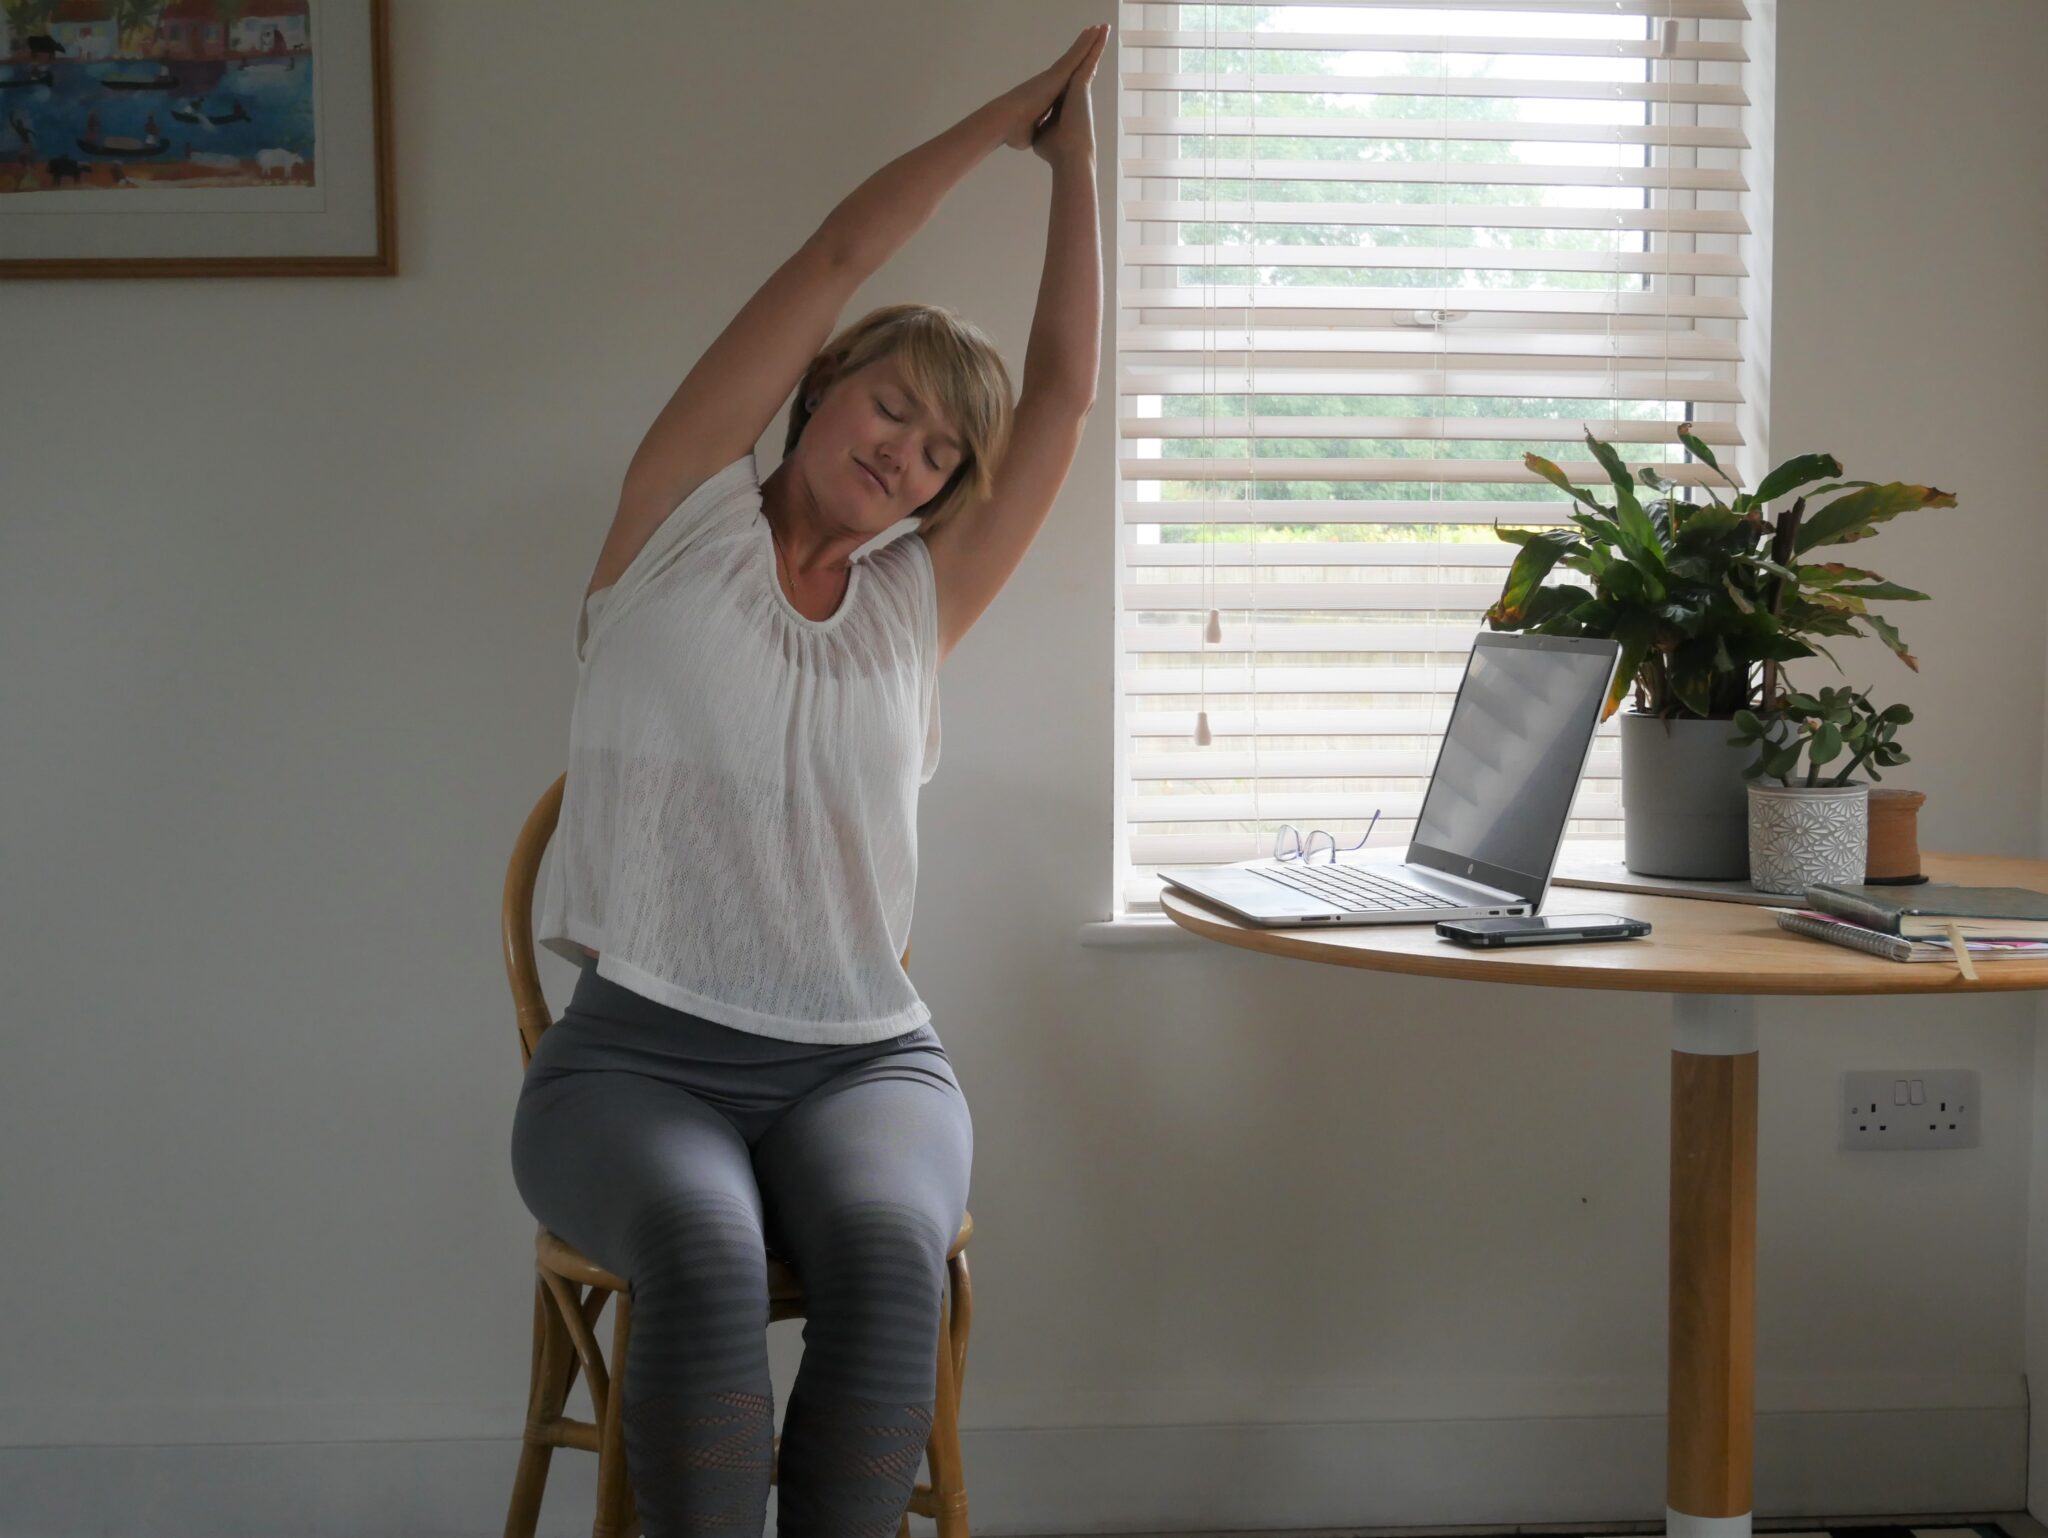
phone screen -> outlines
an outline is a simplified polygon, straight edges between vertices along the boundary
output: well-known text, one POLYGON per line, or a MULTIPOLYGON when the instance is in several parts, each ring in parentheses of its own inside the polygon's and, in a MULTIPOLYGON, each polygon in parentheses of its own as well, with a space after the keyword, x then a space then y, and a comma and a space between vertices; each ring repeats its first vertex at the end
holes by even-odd
POLYGON ((1498 918, 1485 918, 1463 921, 1460 926, 1484 933, 1509 932, 1525 932, 1537 929, 1576 930, 1590 928, 1626 926, 1631 920, 1611 914, 1560 914, 1498 918))

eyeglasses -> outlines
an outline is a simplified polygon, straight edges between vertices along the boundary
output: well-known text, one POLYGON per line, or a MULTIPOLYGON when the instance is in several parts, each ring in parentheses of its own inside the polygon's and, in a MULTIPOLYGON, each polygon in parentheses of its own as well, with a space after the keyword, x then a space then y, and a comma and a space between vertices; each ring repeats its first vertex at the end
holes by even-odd
POLYGON ((1325 840, 1329 849, 1329 863, 1334 864, 1340 847, 1348 852, 1364 847, 1381 815, 1376 809, 1365 833, 1355 845, 1339 846, 1331 833, 1320 828, 1310 830, 1305 839, 1298 828, 1291 824, 1282 824, 1277 831, 1274 858, 1279 861, 1301 860, 1304 864, 1311 862, 1318 847, 1317 839, 1325 840))

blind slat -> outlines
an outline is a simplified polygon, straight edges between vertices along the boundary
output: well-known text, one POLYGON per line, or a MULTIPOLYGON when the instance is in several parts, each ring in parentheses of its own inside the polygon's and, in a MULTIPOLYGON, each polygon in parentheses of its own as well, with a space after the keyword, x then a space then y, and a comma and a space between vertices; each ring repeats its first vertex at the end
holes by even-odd
POLYGON ((1601 143, 1738 150, 1750 147, 1742 129, 1720 125, 1673 125, 1669 128, 1587 121, 1571 123, 1517 121, 1508 123, 1465 119, 1449 121, 1354 112, 1341 117, 1260 116, 1256 121, 1240 113, 1193 116, 1132 116, 1121 120, 1128 135, 1248 135, 1255 131, 1264 136, 1427 140, 1452 142, 1538 142, 1601 143))
POLYGON ((1739 171, 1728 169, 1524 163, 1455 163, 1441 168, 1424 161, 1382 162, 1216 159, 1137 157, 1122 163, 1126 176, 1187 179, 1250 180, 1257 182, 1315 181, 1353 184, 1412 183, 1424 185, 1626 187, 1736 193, 1748 189, 1739 171))
POLYGON ((1459 229, 1546 229, 1566 231, 1651 231, 1667 234, 1748 234, 1748 226, 1740 211, 1684 208, 1554 207, 1499 205, 1327 202, 1269 202, 1250 204, 1241 199, 1218 199, 1209 204, 1198 201, 1135 201, 1125 205, 1126 218, 1149 222, 1290 225, 1334 224, 1459 229))
MULTIPOLYGON (((1393 750, 1358 749, 1322 751, 1264 748, 1255 756, 1248 751, 1134 755, 1128 766, 1135 782, 1186 781, 1206 779, 1248 779, 1255 773, 1262 779, 1286 780, 1360 778, 1426 778, 1430 773, 1438 752, 1431 747, 1393 750)), ((1588 778, 1611 778, 1618 773, 1618 762, 1590 764, 1588 778)), ((1195 795, 1199 792, 1173 792, 1177 795, 1195 795)), ((1160 794, 1148 789, 1139 794, 1160 794)))
POLYGON ((1666 54, 1658 42, 1646 39, 1512 37, 1390 32, 1338 32, 1275 30, 1261 32, 1142 29, 1123 34, 1121 48, 1171 47, 1191 50, 1267 48, 1384 53, 1446 53, 1456 56, 1485 55, 1532 55, 1579 58, 1669 59, 1699 62, 1746 62, 1748 56, 1739 41, 1685 41, 1666 54))
MULTIPOLYGON (((1218 582, 1210 584, 1206 595, 1201 585, 1128 582, 1122 588, 1126 613, 1134 616, 1152 612, 1200 613, 1212 607, 1223 610, 1273 609, 1301 611, 1456 611, 1476 616, 1499 597, 1500 582, 1352 582, 1296 583, 1262 580, 1255 585, 1244 581, 1218 582)), ((1162 685, 1162 692, 1175 692, 1174 688, 1162 685)), ((1219 670, 1208 669, 1213 680, 1219 670)))
POLYGON ((1570 504, 1560 500, 1553 502, 1374 500, 1280 500, 1263 498, 1243 501, 1125 499, 1122 506, 1124 524, 1281 523, 1377 524, 1394 523, 1489 523, 1511 508, 1511 519, 1519 524, 1566 523, 1570 504))
POLYGON ((1437 396, 1496 399, 1508 396, 1655 403, 1681 401, 1735 404, 1743 399, 1738 384, 1722 377, 1710 377, 1702 364, 1673 369, 1670 374, 1616 374, 1598 365, 1573 373, 1480 372, 1477 359, 1460 359, 1461 370, 1346 370, 1333 365, 1317 370, 1259 365, 1255 370, 1217 359, 1205 369, 1131 365, 1120 369, 1119 390, 1126 394, 1192 394, 1207 391, 1239 393, 1254 388, 1265 394, 1323 393, 1348 395, 1437 396))
MULTIPOLYGON (((1258 416, 1253 419, 1125 416, 1118 421, 1122 439, 1297 437, 1561 442, 1582 443, 1585 430, 1610 443, 1675 443, 1675 422, 1600 419, 1549 420, 1526 417, 1302 417, 1258 416)), ((1711 446, 1739 446, 1744 439, 1735 423, 1702 422, 1694 424, 1693 434, 1711 446)))
POLYGON ((1411 367, 1442 359, 1467 369, 1552 367, 1565 368, 1608 359, 1736 362, 1740 355, 1733 340, 1687 333, 1618 331, 1520 332, 1490 327, 1471 334, 1453 324, 1438 328, 1280 328, 1248 333, 1241 328, 1188 329, 1137 325, 1119 331, 1116 342, 1135 367, 1171 365, 1183 357, 1200 357, 1210 350, 1241 354, 1250 348, 1277 368, 1331 368, 1380 364, 1411 367))
POLYGON ((1517 547, 1506 541, 1489 539, 1484 542, 1418 542, 1395 545, 1372 542, 1287 542, 1210 544, 1197 540, 1184 543, 1127 545, 1125 567, 1163 568, 1210 563, 1220 566, 1353 565, 1393 566, 1510 565, 1517 547))
MULTIPOLYGON (((1119 459, 1118 473, 1123 480, 1250 482, 1315 481, 1548 484, 1519 460, 1486 460, 1401 458, 1261 458, 1253 459, 1119 459)), ((1700 485, 1722 484, 1708 467, 1699 463, 1676 462, 1654 466, 1658 474, 1673 483, 1700 485)), ((1609 481, 1594 461, 1574 461, 1563 467, 1569 472, 1577 467, 1579 483, 1605 488, 1609 481)))
MULTIPOLYGON (((1456 7, 1461 11, 1580 14, 1745 21, 1751 16, 1742 0, 1475 0, 1472 4, 1456 7)), ((1312 0, 1320 8, 1396 8, 1408 10, 1430 7, 1451 9, 1435 0, 1312 0)), ((1148 0, 1155 4, 1207 7, 1209 0, 1148 0)))
MULTIPOLYGON (((1269 94, 1348 95, 1497 98, 1615 102, 1648 102, 1737 107, 1748 104, 1742 87, 1716 83, 1518 79, 1471 76, 1385 76, 1270 74, 1261 72, 1256 80, 1259 92, 1269 94)), ((1249 92, 1253 84, 1249 74, 1221 73, 1214 80, 1200 72, 1136 72, 1123 76, 1126 91, 1249 92)))
MULTIPOLYGON (((1234 616, 1226 630, 1225 647, 1232 650, 1334 652, 1428 652, 1436 655, 1468 651, 1478 630, 1468 618, 1452 617, 1435 624, 1367 620, 1338 623, 1305 623, 1297 616, 1277 616, 1262 610, 1254 624, 1247 616, 1234 616)), ((1131 628, 1125 638, 1133 653, 1175 655, 1204 650, 1199 619, 1194 618, 1174 629, 1154 624, 1131 628)))
MULTIPOLYGON (((1515 249, 1469 246, 1433 247, 1349 247, 1223 244, 1174 246, 1140 245, 1120 249, 1117 259, 1121 265, 1141 269, 1247 265, 1295 267, 1408 268, 1452 273, 1504 271, 1739 277, 1747 272, 1737 255, 1707 251, 1600 251, 1557 249, 1515 249)), ((1147 303, 1158 290, 1134 285, 1122 292, 1123 301, 1147 303)))
MULTIPOLYGON (((1289 820, 1299 825, 1331 826, 1335 823, 1365 824, 1377 809, 1382 815, 1382 826, 1389 819, 1412 820, 1419 814, 1423 791, 1304 792, 1282 788, 1260 793, 1258 813, 1268 824, 1289 820)), ((1134 795, 1129 812, 1134 840, 1145 823, 1226 822, 1249 821, 1254 814, 1253 800, 1249 793, 1195 797, 1134 795), (1177 808, 1174 803, 1183 799, 1202 803, 1196 816, 1182 815, 1195 808, 1177 808)), ((1611 782, 1587 781, 1572 809, 1574 816, 1597 816, 1606 808, 1619 815, 1618 793, 1611 782)))

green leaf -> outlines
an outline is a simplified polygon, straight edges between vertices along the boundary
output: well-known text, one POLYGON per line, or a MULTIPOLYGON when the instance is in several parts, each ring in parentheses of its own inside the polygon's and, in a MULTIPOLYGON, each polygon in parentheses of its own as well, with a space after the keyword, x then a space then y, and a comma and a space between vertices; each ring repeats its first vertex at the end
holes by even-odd
POLYGON ((1798 565, 1795 569, 1802 580, 1816 586, 1831 586, 1848 581, 1883 581, 1879 573, 1847 566, 1840 563, 1823 563, 1798 565))
POLYGON ((1712 451, 1704 442, 1691 432, 1692 422, 1685 422, 1678 425, 1677 434, 1680 441, 1693 456, 1709 466, 1734 490, 1740 489, 1720 466, 1712 451))
POLYGON ((1524 544, 1538 531, 1529 529, 1504 527, 1496 523, 1494 529, 1496 537, 1504 541, 1518 545, 1524 544))
POLYGON ((1833 455, 1823 453, 1795 456, 1768 473, 1759 484, 1752 498, 1752 505, 1761 507, 1794 488, 1825 477, 1842 475, 1842 465, 1833 455))
POLYGON ((1561 620, 1576 621, 1578 610, 1594 602, 1594 594, 1578 585, 1560 583, 1537 588, 1524 606, 1521 618, 1522 629, 1542 629, 1551 634, 1577 633, 1583 629, 1582 623, 1573 623, 1567 628, 1556 624, 1561 620))
POLYGON ((1633 685, 1645 659, 1651 651, 1654 639, 1654 625, 1647 618, 1637 615, 1625 615, 1618 621, 1613 630, 1614 637, 1622 646, 1609 694, 1600 718, 1603 722, 1613 715, 1633 685))
POLYGON ((1743 516, 1716 503, 1693 508, 1684 521, 1681 542, 1689 549, 1730 534, 1744 522, 1743 516))
POLYGON ((1799 579, 1795 571, 1766 557, 1743 553, 1734 557, 1737 564, 1773 575, 1796 584, 1799 579))
POLYGON ((1712 685, 1714 676, 1710 670, 1699 668, 1687 668, 1682 670, 1673 669, 1671 675, 1672 688, 1684 705, 1696 716, 1704 718, 1712 714, 1712 685))
POLYGON ((1844 636, 1855 636, 1861 633, 1856 627, 1853 613, 1820 603, 1802 602, 1788 603, 1781 619, 1786 629, 1804 638, 1816 634, 1844 636))
POLYGON ((1847 542, 1869 535, 1874 525, 1892 518, 1903 512, 1924 507, 1954 507, 1955 495, 1930 487, 1894 482, 1853 491, 1833 501, 1801 525, 1796 534, 1794 554, 1800 554, 1822 545, 1847 542))
POLYGON ((1654 526, 1638 500, 1633 482, 1626 465, 1614 449, 1587 432, 1585 438, 1591 452, 1607 473, 1616 495, 1615 518, 1623 550, 1639 565, 1654 571, 1663 571, 1664 555, 1654 526))
POLYGON ((1593 577, 1597 580, 1611 562, 1611 558, 1603 551, 1596 548, 1586 548, 1573 555, 1563 558, 1559 564, 1567 568, 1593 577))
POLYGON ((1811 761, 1817 768, 1839 756, 1843 748, 1843 735, 1838 726, 1831 722, 1823 726, 1814 739, 1811 750, 1811 761))
POLYGON ((1612 519, 1604 516, 1596 517, 1588 513, 1573 511, 1567 515, 1570 522, 1582 530, 1592 542, 1602 545, 1616 545, 1619 540, 1619 529, 1612 519))
POLYGON ((1853 596, 1864 601, 1884 599, 1907 600, 1926 600, 1929 595, 1889 581, 1882 581, 1868 586, 1838 586, 1831 589, 1832 596, 1840 597, 1853 596))
MULTIPOLYGON (((1751 710, 1745 708, 1736 711, 1732 718, 1734 724, 1749 738, 1762 738, 1765 729, 1761 719, 1751 710)), ((1730 742, 1743 740, 1737 737, 1730 742)))
POLYGON ((1630 605, 1649 606, 1663 602, 1663 591, 1655 576, 1638 565, 1618 561, 1611 565, 1599 579, 1601 592, 1630 605))
POLYGON ((1556 562, 1579 547, 1577 541, 1567 534, 1545 532, 1532 535, 1521 547, 1511 567, 1498 600, 1484 613, 1489 625, 1496 630, 1520 628, 1524 624, 1523 610, 1556 562))
POLYGON ((1607 509, 1586 492, 1574 485, 1559 467, 1547 458, 1529 452, 1524 455, 1525 466, 1555 486, 1565 491, 1575 499, 1598 512, 1605 514, 1607 509))
POLYGON ((1885 644, 1896 653, 1907 666, 1917 672, 1919 668, 1918 659, 1911 654, 1896 628, 1879 616, 1867 613, 1864 618, 1885 644))

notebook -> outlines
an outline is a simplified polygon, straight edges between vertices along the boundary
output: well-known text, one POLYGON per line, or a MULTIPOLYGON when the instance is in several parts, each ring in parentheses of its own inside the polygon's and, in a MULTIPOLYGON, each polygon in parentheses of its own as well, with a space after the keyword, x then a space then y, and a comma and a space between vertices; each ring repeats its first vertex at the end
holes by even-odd
MULTIPOLYGON (((1900 962, 1956 962, 1958 958, 1949 942, 1933 943, 1904 938, 1823 913, 1805 910, 1775 909, 1777 925, 1791 932, 1841 945, 1900 962)), ((2015 959, 2048 956, 2048 942, 2011 942, 1971 939, 1966 942, 1969 955, 1975 959, 2015 959)))
POLYGON ((1835 883, 1808 885, 1804 898, 1811 909, 1910 940, 1945 938, 1951 923, 1968 939, 2011 939, 2048 940, 2048 893, 2013 887, 1979 887, 1948 883, 1926 884, 1906 891, 1896 887, 1835 883))

